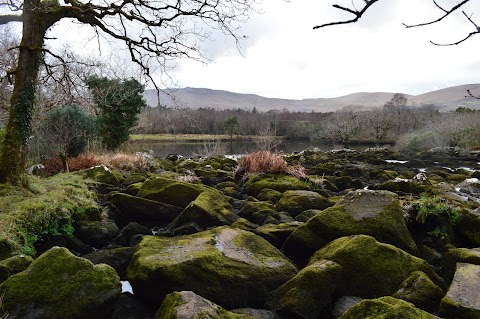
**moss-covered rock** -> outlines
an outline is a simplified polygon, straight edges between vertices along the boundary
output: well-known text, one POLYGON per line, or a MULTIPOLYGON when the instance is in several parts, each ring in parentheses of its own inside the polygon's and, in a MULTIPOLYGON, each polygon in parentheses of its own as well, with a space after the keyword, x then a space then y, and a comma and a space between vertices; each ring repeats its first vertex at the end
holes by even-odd
POLYGON ((303 223, 296 221, 288 223, 272 224, 267 224, 259 227, 254 230, 254 232, 264 238, 274 246, 280 249, 285 241, 295 229, 304 224, 303 223))
POLYGON ((269 201, 273 203, 277 203, 280 199, 282 195, 282 193, 276 190, 265 188, 260 191, 260 193, 258 193, 257 198, 258 199, 261 201, 269 201))
POLYGON ((364 300, 356 304, 340 317, 340 319, 439 319, 439 317, 419 309, 412 304, 400 299, 387 296, 382 298, 364 300))
POLYGON ((415 181, 404 179, 396 178, 395 180, 391 180, 384 183, 378 186, 378 189, 385 190, 401 194, 413 194, 418 195, 428 190, 429 186, 414 182, 415 181))
POLYGON ((266 188, 272 189, 278 191, 282 193, 288 190, 309 190, 310 188, 305 182, 301 181, 294 177, 289 175, 277 174, 269 174, 265 175, 261 175, 250 177, 246 183, 245 182, 245 187, 248 193, 254 196, 258 196, 261 191, 266 188))
POLYGON ((238 215, 254 223, 259 224, 263 224, 266 218, 271 215, 275 213, 275 209, 273 204, 268 201, 260 201, 253 197, 249 195, 243 202, 238 212, 238 215))
POLYGON ((455 225, 454 229, 457 234, 468 246, 472 247, 476 247, 480 246, 480 208, 473 210, 462 210, 459 219, 455 225))
POLYGON ((261 237, 246 231, 224 227, 221 227, 193 235, 165 238, 149 236, 144 237, 127 270, 127 277, 134 289, 135 294, 155 305, 160 305, 165 295, 175 291, 191 290, 228 309, 245 307, 262 308, 268 293, 277 288, 295 275, 297 271, 295 266, 278 250, 261 237))
POLYGON ((249 316, 246 318, 257 319, 278 319, 273 312, 263 309, 243 308, 239 309, 235 309, 230 312, 232 312, 238 314, 245 315, 249 316))
POLYGON ((119 230, 114 220, 108 219, 103 219, 100 221, 81 221, 76 223, 75 227, 75 231, 74 235, 79 239, 84 242, 94 247, 99 248, 105 247, 114 238, 119 234, 119 230))
POLYGON ((182 291, 180 292, 174 292, 166 296, 160 308, 155 315, 153 319, 194 319, 198 318, 213 319, 242 319, 253 318, 246 315, 236 314, 228 311, 216 304, 198 295, 191 291, 182 291))
POLYGON ((0 284, 5 281, 8 277, 24 270, 32 263, 33 259, 29 256, 21 255, 17 255, 0 261, 0 284))
POLYGON ((443 272, 442 276, 448 284, 452 281, 456 268, 457 263, 467 263, 471 264, 480 265, 480 248, 474 248, 470 249, 464 248, 452 248, 447 251, 444 256, 442 268, 443 272))
POLYGON ((270 294, 266 304, 268 308, 276 311, 281 317, 290 318, 316 319, 320 317, 321 312, 330 306, 331 302, 331 297, 335 290, 336 284, 341 275, 342 267, 334 262, 325 260, 321 260, 310 265, 301 270, 297 275, 274 291, 270 294))
POLYGON ((366 299, 364 298, 352 296, 342 296, 336 301, 332 310, 332 317, 335 319, 339 318, 345 313, 352 307, 356 304, 366 299))
POLYGON ((412 254, 418 255, 418 251, 405 223, 398 196, 390 192, 384 191, 357 190, 349 193, 334 206, 326 209, 318 213, 304 224, 296 229, 286 241, 282 249, 286 255, 298 264, 303 265, 314 252, 336 238, 357 234, 364 234, 372 236, 380 241, 394 245, 412 254))
POLYGON ((231 227, 253 232, 259 225, 256 224, 251 222, 244 218, 239 218, 233 223, 232 223, 231 227))
POLYGON ((338 283, 337 292, 340 295, 353 295, 367 298, 371 298, 393 294, 399 288, 403 281, 409 277, 415 271, 423 271, 435 284, 439 285, 442 289, 446 288, 444 281, 434 272, 433 268, 423 260, 407 253, 391 245, 378 242, 373 237, 364 235, 355 235, 336 239, 323 248, 316 252, 310 260, 310 264, 323 259, 331 260, 341 265, 343 268, 342 280, 338 283))
POLYGON ((290 190, 283 193, 281 198, 278 202, 276 206, 277 210, 282 211, 282 210, 287 212, 293 217, 295 217, 304 211, 310 209, 317 209, 322 210, 329 207, 335 204, 329 200, 316 192, 303 190, 290 190))
POLYGON ((122 174, 114 170, 109 168, 104 165, 100 165, 91 168, 84 171, 84 177, 92 179, 100 183, 109 185, 118 186, 125 180, 122 174))
POLYGON ((125 193, 131 195, 136 196, 138 192, 142 185, 142 183, 135 183, 127 186, 125 190, 125 193))
POLYGON ((182 182, 172 179, 161 177, 154 177, 145 181, 142 185, 137 194, 137 196, 156 201, 184 208, 192 201, 196 199, 200 194, 208 188, 205 186, 197 184, 193 184, 182 182))
POLYGON ((359 179, 353 179, 352 177, 348 176, 341 176, 337 177, 327 177, 336 187, 339 190, 358 189, 362 189, 364 186, 361 180, 359 179))
POLYGON ((4 293, 2 308, 13 318, 57 319, 70 318, 106 318, 111 311, 113 302, 121 292, 120 280, 114 269, 105 264, 94 265, 88 260, 74 256, 67 249, 55 247, 51 249, 39 257, 24 271, 9 277, 0 287, 0 291, 4 293))
POLYGON ((143 183, 146 179, 147 178, 143 175, 139 174, 131 174, 124 179, 123 184, 124 186, 128 186, 134 184, 143 183))
POLYGON ((182 212, 183 208, 181 207, 168 204, 136 196, 121 193, 117 193, 112 196, 110 201, 118 210, 120 214, 120 218, 125 222, 145 222, 143 221, 152 222, 165 222, 167 223, 172 221, 182 212))
POLYGON ((450 286, 446 296, 442 299, 439 312, 440 316, 462 319, 472 319, 480 318, 480 293, 479 289, 480 277, 480 265, 476 265, 464 263, 457 263, 457 267, 452 284, 450 286))
POLYGON ((151 235, 153 234, 151 229, 145 227, 135 222, 131 222, 122 229, 118 235, 118 236, 114 238, 113 242, 121 246, 131 246, 132 244, 132 237, 137 236, 147 235, 151 235))
POLYGON ((238 219, 238 216, 233 212, 233 208, 227 197, 222 194, 217 190, 213 189, 203 192, 182 211, 168 226, 173 229, 188 223, 193 222, 197 224, 204 229, 209 227, 226 225, 230 225, 238 219))
POLYGON ((119 248, 102 249, 96 250, 82 257, 90 260, 94 264, 106 264, 114 268, 117 273, 121 278, 125 278, 125 273, 128 266, 130 262, 134 252, 134 247, 117 247, 119 248))
POLYGON ((445 294, 442 290, 429 279, 427 275, 420 271, 416 271, 403 282, 398 290, 392 295, 393 297, 407 301, 413 304, 417 307, 431 313, 437 313, 439 308, 440 303, 445 294))

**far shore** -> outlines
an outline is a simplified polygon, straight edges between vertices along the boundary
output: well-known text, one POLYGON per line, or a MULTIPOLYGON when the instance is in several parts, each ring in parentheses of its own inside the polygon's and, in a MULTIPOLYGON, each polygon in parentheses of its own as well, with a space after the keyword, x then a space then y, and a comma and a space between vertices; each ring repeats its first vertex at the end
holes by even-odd
MULTIPOLYGON (((134 143, 147 142, 164 142, 168 143, 177 142, 181 143, 188 142, 202 142, 209 141, 207 142, 218 141, 222 142, 235 141, 247 141, 257 139, 259 138, 259 136, 249 135, 247 136, 235 135, 232 137, 229 135, 223 135, 201 134, 131 134, 130 137, 130 142, 134 143)), ((270 137, 281 141, 285 137, 274 137, 270 137)))

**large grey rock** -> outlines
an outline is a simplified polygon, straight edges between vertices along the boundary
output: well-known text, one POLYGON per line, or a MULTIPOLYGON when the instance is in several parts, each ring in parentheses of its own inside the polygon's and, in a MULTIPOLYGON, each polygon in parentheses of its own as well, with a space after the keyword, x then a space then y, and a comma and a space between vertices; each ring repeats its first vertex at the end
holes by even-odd
POLYGON ((439 314, 444 317, 449 317, 461 319, 476 319, 480 318, 480 265, 476 265, 464 263, 458 263, 452 284, 450 286, 446 296, 442 299, 439 314))
POLYGON ((153 304, 159 306, 165 295, 177 291, 190 290, 228 309, 248 307, 255 308, 261 308, 265 302, 269 292, 274 290, 294 276, 297 272, 296 267, 278 250, 261 237, 246 231, 225 227, 219 227, 214 229, 195 234, 170 238, 165 238, 149 236, 144 237, 127 270, 127 278, 133 287, 135 295, 139 296, 153 304))
POLYGON ((342 276, 337 285, 336 293, 340 295, 353 295, 366 298, 373 298, 392 294, 399 288, 403 281, 409 277, 414 271, 422 271, 437 285, 446 290, 445 282, 436 274, 431 266, 423 260, 407 253, 391 245, 378 242, 372 237, 364 235, 355 235, 336 239, 323 248, 316 252, 310 260, 310 264, 323 259, 331 260, 341 265, 343 268, 342 276))
POLYGON ((266 304, 267 308, 274 310, 283 317, 290 318, 317 319, 321 313, 331 305, 331 297, 335 290, 335 288, 342 271, 342 267, 333 261, 321 260, 310 265, 301 270, 297 275, 274 291, 270 294, 266 304))
POLYGON ((379 191, 357 190, 349 193, 333 207, 328 208, 318 213, 304 224, 296 229, 285 242, 282 248, 286 255, 299 265, 304 265, 308 259, 317 250, 333 240, 344 236, 362 234, 373 236, 376 240, 393 245, 411 254, 418 255, 418 251, 404 220, 401 206, 397 195, 387 191, 379 191))
POLYGON ((6 313, 12 318, 35 319, 63 319, 67 317, 74 319, 88 318, 101 319, 108 317, 113 308, 113 303, 121 292, 120 280, 114 269, 104 264, 94 265, 87 259, 76 257, 65 248, 54 247, 40 256, 25 270, 8 278, 0 287, 0 291, 4 292, 2 306, 6 313))

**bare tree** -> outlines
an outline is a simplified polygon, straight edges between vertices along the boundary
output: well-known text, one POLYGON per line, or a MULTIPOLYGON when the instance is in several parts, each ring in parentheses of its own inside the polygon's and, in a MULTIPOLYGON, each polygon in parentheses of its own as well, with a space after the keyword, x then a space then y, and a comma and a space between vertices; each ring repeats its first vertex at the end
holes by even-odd
POLYGON ((99 35, 101 34, 124 43, 132 61, 139 65, 147 76, 152 76, 152 66, 157 65, 162 70, 167 69, 170 60, 178 58, 191 58, 203 61, 207 60, 197 41, 209 37, 205 27, 216 27, 237 40, 238 23, 246 21, 253 8, 255 0, 228 0, 224 1, 210 0, 199 1, 195 0, 168 0, 162 1, 124 0, 95 1, 65 0, 62 5, 58 1, 28 0, 1 0, 0 5, 0 25, 18 22, 23 23, 22 40, 16 48, 19 52, 17 66, 6 75, 12 76, 13 90, 10 102, 9 118, 5 137, 0 156, 0 182, 19 182, 26 166, 26 159, 38 78, 40 67, 44 61, 44 56, 49 55, 57 59, 59 65, 65 65, 66 61, 59 55, 44 47, 46 33, 56 23, 63 19, 72 19, 91 28, 99 35))
MULTIPOLYGON (((430 21, 413 24, 403 24, 406 28, 410 28, 424 26, 434 24, 442 21, 450 15, 461 11, 461 14, 465 17, 466 21, 473 26, 473 30, 465 36, 454 42, 442 44, 430 41, 433 44, 440 46, 444 46, 457 45, 467 40, 473 36, 480 33, 480 27, 473 19, 473 13, 468 13, 462 9, 472 0, 453 1, 455 2, 455 4, 447 8, 438 4, 437 0, 432 0, 434 5, 441 12, 438 18, 430 21)), ((381 0, 366 0, 358 1, 352 0, 351 6, 349 7, 337 4, 334 4, 333 7, 342 11, 347 12, 353 15, 353 18, 349 19, 321 24, 313 27, 313 29, 317 29, 329 26, 355 23, 376 3, 381 0), (360 9, 357 8, 357 2, 361 3, 360 9)))

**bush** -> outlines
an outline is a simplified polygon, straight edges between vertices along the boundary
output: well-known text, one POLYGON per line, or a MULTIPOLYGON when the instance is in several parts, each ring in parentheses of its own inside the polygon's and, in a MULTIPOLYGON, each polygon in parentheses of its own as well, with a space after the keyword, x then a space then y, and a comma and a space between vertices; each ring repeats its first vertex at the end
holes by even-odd
POLYGON ((397 147, 401 152, 410 153, 415 153, 428 150, 435 147, 442 146, 438 136, 431 131, 424 132, 416 132, 405 135, 401 137, 397 143, 397 147))
POLYGON ((236 170, 237 173, 245 174, 260 173, 284 173, 289 174, 301 179, 307 178, 304 167, 298 166, 290 167, 285 160, 280 154, 273 153, 269 151, 264 150, 250 153, 242 157, 236 170))
POLYGON ((88 139, 93 137, 95 132, 95 121, 93 117, 87 114, 79 107, 75 105, 67 105, 50 111, 47 115, 41 130, 42 139, 44 143, 44 151, 47 156, 55 156, 62 155, 68 157, 73 157, 77 156, 84 151, 88 143, 88 139))

